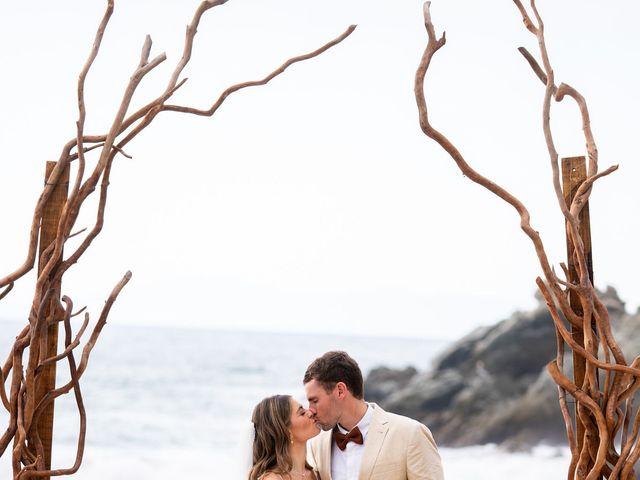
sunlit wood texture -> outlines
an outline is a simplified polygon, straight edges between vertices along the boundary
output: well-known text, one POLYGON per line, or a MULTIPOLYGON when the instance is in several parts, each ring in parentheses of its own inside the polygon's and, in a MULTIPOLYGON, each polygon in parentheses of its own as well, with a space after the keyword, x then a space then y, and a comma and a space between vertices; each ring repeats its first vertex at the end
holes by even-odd
MULTIPOLYGON (((571 204, 580 186, 585 180, 587 175, 586 168, 586 160, 584 156, 570 157, 561 159, 563 190, 566 204, 571 204)), ((584 253, 590 280, 594 283, 590 223, 589 206, 587 201, 579 216, 580 237, 584 245, 584 253)), ((592 428, 587 431, 582 418, 589 415, 585 410, 578 401, 574 407, 576 446, 579 452, 587 441, 597 445, 598 435, 597 429, 592 428)), ((566 243, 567 247, 567 255, 568 279, 571 284, 575 284, 579 281, 574 254, 575 250, 570 233, 567 231, 566 243)), ((573 372, 573 383, 580 386, 585 386, 586 359, 573 350, 572 354, 573 372)), ((576 292, 570 291, 569 296, 570 304, 575 314, 579 316, 583 315, 580 299, 576 292)), ((583 330, 581 326, 571 325, 571 334, 574 341, 583 348, 585 347, 583 330)), ((584 469, 589 470, 593 465, 585 465, 584 469)), ((593 427, 593 421, 588 423, 593 427)))
MULTIPOLYGON (((65 168, 50 197, 44 206, 40 232, 39 249, 39 272, 43 269, 46 263, 45 251, 50 245, 54 244, 62 211, 67 199, 69 183, 69 168, 65 168)), ((44 358, 54 357, 57 353, 58 339, 58 328, 61 312, 56 309, 61 297, 61 280, 59 279, 49 287, 55 292, 52 296, 50 305, 44 312, 46 320, 46 339, 41 348, 45 347, 44 358)), ((42 443, 44 458, 44 466, 48 471, 51 467, 51 460, 54 414, 54 405, 52 401, 43 411, 37 425, 38 435, 42 443)), ((52 362, 41 370, 36 383, 35 403, 40 402, 48 392, 55 388, 56 370, 56 362, 52 362)), ((46 163, 45 185, 57 163, 50 161, 46 163)), ((37 351, 36 345, 31 345, 32 350, 37 351)), ((34 454, 35 449, 31 446, 34 454)))

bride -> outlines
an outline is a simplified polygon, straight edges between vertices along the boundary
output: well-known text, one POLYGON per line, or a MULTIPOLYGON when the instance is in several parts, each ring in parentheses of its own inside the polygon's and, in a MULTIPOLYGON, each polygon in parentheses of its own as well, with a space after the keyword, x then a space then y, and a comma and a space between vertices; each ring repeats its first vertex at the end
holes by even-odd
POLYGON ((321 432, 310 411, 306 410, 294 399, 288 395, 276 395, 264 399, 255 407, 252 417, 255 435, 253 443, 252 467, 249 474, 249 480, 320 480, 306 460, 306 441, 321 432))

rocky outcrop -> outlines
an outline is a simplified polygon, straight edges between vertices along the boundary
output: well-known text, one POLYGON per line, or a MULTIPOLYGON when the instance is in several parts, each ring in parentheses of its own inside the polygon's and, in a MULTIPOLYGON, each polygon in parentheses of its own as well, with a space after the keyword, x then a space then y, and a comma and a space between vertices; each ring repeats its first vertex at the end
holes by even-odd
MULTIPOLYGON (((533 311, 514 313, 511 317, 492 326, 479 328, 455 343, 437 358, 431 370, 422 372, 411 369, 396 371, 386 368, 373 370, 366 379, 365 388, 368 398, 379 403, 388 410, 418 419, 428 425, 440 445, 461 446, 495 443, 514 449, 524 449, 541 443, 566 444, 564 423, 559 410, 557 388, 545 370, 546 364, 556 356, 556 342, 553 324, 544 302, 540 301, 533 311)), ((640 351, 639 315, 628 315, 614 289, 608 288, 602 295, 624 350, 631 356, 640 351)))
POLYGON ((374 402, 381 402, 395 391, 405 388, 411 380, 418 372, 414 367, 408 367, 404 369, 393 369, 385 367, 379 367, 370 372, 367 378, 367 400, 374 402))

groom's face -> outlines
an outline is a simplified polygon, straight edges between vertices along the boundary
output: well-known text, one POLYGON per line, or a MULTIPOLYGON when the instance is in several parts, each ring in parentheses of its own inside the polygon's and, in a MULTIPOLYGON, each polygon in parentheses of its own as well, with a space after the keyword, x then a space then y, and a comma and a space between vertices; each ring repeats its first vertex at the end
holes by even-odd
POLYGON ((309 404, 309 410, 313 415, 316 422, 323 430, 332 430, 339 421, 340 417, 339 405, 337 399, 336 388, 331 392, 327 392, 323 386, 314 379, 305 384, 305 391, 309 404))

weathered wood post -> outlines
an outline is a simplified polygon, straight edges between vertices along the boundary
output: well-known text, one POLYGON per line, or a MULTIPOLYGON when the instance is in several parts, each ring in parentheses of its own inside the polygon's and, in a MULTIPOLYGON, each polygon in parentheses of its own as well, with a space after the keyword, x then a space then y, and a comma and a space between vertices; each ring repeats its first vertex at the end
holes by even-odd
MULTIPOLYGON (((63 173, 44 207, 40 231, 38 272, 41 272, 46 262, 42 258, 44 250, 55 240, 59 221, 62 211, 67 199, 69 182, 69 168, 67 167, 63 173)), ((54 402, 51 402, 44 410, 38 421, 37 427, 38 433, 43 445, 45 466, 47 470, 51 469, 52 442, 53 434, 54 402)), ((36 389, 36 404, 43 398, 45 394, 55 388, 56 368, 56 362, 52 362, 42 370, 36 389)), ((47 322, 50 322, 47 335, 47 351, 46 358, 57 355, 58 333, 58 319, 53 318, 57 313, 55 309, 49 309, 46 313, 47 322)), ((49 160, 46 164, 45 183, 47 182, 57 163, 49 160)), ((51 286, 58 294, 57 303, 61 286, 61 281, 51 286)), ((51 477, 39 477, 47 480, 51 477)))
MULTIPOLYGON (((586 160, 584 156, 562 158, 562 173, 564 198, 568 206, 572 202, 579 187, 586 178, 586 160)), ((593 271, 589 208, 588 201, 583 208, 579 216, 580 227, 579 232, 583 242, 586 262, 591 282, 593 282, 593 271)), ((574 382, 578 387, 582 387, 585 377, 586 363, 584 358, 573 351, 573 360, 574 382)), ((566 235, 569 278, 569 282, 574 283, 579 282, 574 254, 574 249, 567 229, 566 235)), ((578 415, 578 406, 575 410, 576 426, 576 435, 579 452, 582 450, 585 436, 585 426, 578 415)), ((582 316, 582 308, 578 297, 574 292, 570 292, 570 304, 573 310, 577 315, 582 316)), ((584 348, 584 334, 582 329, 572 326, 571 331, 573 339, 584 348)), ((596 444, 598 439, 593 439, 596 444)))

